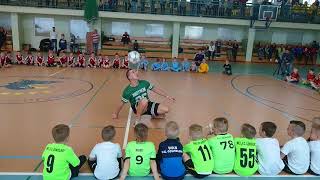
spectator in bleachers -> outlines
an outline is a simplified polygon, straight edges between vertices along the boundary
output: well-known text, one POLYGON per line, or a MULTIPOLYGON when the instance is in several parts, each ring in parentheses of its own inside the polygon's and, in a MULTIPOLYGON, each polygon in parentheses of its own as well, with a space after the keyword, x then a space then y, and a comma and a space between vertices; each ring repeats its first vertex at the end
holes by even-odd
POLYGON ((133 0, 129 1, 132 3, 130 3, 131 7, 131 11, 132 13, 136 13, 137 11, 137 6, 138 0, 133 0))
POLYGON ((61 39, 59 41, 59 50, 57 54, 59 57, 59 53, 62 51, 66 50, 67 48, 67 40, 65 40, 65 35, 63 34, 61 34, 61 39))
POLYGON ((92 34, 92 40, 94 53, 97 54, 98 50, 98 48, 100 40, 100 35, 98 33, 97 29, 94 29, 93 33, 92 34))
POLYGON ((139 52, 139 45, 136 39, 133 44, 133 50, 139 52))
POLYGON ((232 42, 229 40, 226 44, 227 58, 230 62, 231 61, 233 60, 233 53, 232 55, 233 47, 232 42))
POLYGON ((245 16, 245 12, 247 0, 239 0, 240 12, 240 16, 245 16))
POLYGON ((1 49, 5 43, 6 41, 7 32, 6 31, 3 27, 0 27, 0 51, 1 49))
POLYGON ((140 0, 140 10, 142 13, 145 12, 145 5, 146 1, 145 3, 146 0, 140 0))
POLYGON ((166 0, 160 0, 160 10, 161 14, 165 14, 165 12, 166 0))
POLYGON ((212 0, 212 14, 210 15, 214 16, 218 16, 219 8, 219 0, 212 0))
POLYGON ((130 36, 126 31, 122 36, 121 43, 122 41, 123 45, 128 44, 131 42, 130 37, 130 36))
POLYGON ((130 0, 124 0, 125 12, 129 12, 130 10, 130 5, 131 7, 130 3, 130 0))
POLYGON ((180 0, 179 3, 179 15, 184 15, 182 16, 186 15, 186 2, 187 4, 186 0, 180 0))
POLYGON ((233 4, 234 0, 226 0, 226 14, 227 16, 231 16, 233 7, 233 4))
POLYGON ((52 51, 57 52, 57 41, 58 33, 56 31, 55 27, 52 27, 52 31, 50 33, 51 46, 51 50, 54 50, 52 51))

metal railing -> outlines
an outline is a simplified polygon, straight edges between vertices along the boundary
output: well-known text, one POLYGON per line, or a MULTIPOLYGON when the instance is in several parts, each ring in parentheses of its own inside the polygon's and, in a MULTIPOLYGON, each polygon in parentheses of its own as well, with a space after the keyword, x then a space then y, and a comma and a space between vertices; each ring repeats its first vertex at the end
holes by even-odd
MULTIPOLYGON (((230 1, 224 0, 213 0, 209 1, 199 0, 192 0, 188 2, 185 0, 175 1, 177 0, 101 0, 99 4, 99 10, 102 11, 119 12, 152 14, 171 15, 185 16, 225 18, 238 19, 249 19, 256 18, 259 11, 259 4, 242 4, 237 1, 230 3, 230 1)), ((285 5, 281 5, 278 10, 277 21, 284 22, 313 23, 320 24, 320 8, 312 6, 310 7, 285 5)), ((31 7, 59 8, 64 9, 75 9, 79 10, 84 9, 85 4, 85 0, 0 0, 0 5, 26 6, 31 7)))

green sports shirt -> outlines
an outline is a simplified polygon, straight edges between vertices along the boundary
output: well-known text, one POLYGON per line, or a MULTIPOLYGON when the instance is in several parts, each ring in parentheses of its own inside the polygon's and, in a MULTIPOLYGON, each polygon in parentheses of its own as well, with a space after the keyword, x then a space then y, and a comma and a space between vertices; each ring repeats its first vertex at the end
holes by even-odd
POLYGON ((138 83, 139 84, 135 87, 133 87, 129 85, 123 90, 122 99, 123 102, 126 103, 130 102, 131 106, 132 107, 136 107, 137 103, 141 100, 145 98, 149 100, 148 93, 148 91, 153 89, 153 85, 148 82, 149 81, 143 80, 139 80, 138 83))
POLYGON ((69 166, 70 163, 74 167, 79 165, 80 164, 80 160, 79 159, 72 149, 72 148, 64 144, 59 144, 53 143, 47 145, 42 155, 43 165, 44 163, 43 174, 43 179, 46 180, 69 180, 71 176, 71 172, 69 166))
POLYGON ((191 158, 193 162, 195 170, 198 174, 211 174, 213 170, 214 166, 214 163, 212 155, 208 141, 205 139, 200 139, 198 140, 192 141, 184 146, 183 148, 183 152, 188 154, 191 158))
POLYGON ((150 174, 151 164, 150 165, 150 160, 155 160, 156 158, 156 153, 154 144, 151 142, 141 142, 131 141, 133 142, 129 142, 125 150, 126 158, 130 160, 129 175, 132 176, 146 176, 150 174))
POLYGON ((213 171, 218 174, 224 174, 232 172, 234 167, 235 159, 235 154, 234 139, 232 135, 230 134, 221 134, 214 137, 212 137, 208 140, 212 153, 214 161, 214 167, 213 171))
POLYGON ((256 144, 256 139, 240 138, 235 138, 236 157, 235 160, 234 170, 238 175, 243 176, 250 176, 254 174, 258 169, 257 155, 256 144))

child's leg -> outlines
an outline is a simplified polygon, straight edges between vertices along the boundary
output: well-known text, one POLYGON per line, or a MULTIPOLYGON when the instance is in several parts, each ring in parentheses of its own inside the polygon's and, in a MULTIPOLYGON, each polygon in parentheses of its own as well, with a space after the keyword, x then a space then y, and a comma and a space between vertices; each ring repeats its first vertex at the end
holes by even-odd
POLYGON ((97 165, 97 161, 96 160, 92 161, 88 159, 88 165, 92 173, 94 173, 95 169, 97 165))
POLYGON ((71 171, 71 178, 77 177, 81 168, 87 160, 86 156, 82 155, 80 157, 79 155, 80 164, 78 166, 74 167, 70 165, 69 166, 69 167, 71 171))
POLYGON ((285 166, 283 170, 285 172, 289 174, 296 175, 296 174, 291 171, 288 165, 288 162, 287 157, 288 156, 284 157, 283 161, 285 165, 285 166))

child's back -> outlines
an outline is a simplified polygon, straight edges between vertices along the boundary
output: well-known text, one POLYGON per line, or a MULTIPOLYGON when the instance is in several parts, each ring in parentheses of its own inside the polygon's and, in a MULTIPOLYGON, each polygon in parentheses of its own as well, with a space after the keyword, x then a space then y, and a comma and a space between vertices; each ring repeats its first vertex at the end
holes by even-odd
POLYGON ((244 124, 243 126, 242 124, 242 128, 241 132, 244 137, 240 138, 235 138, 235 148, 236 152, 234 170, 238 175, 243 176, 250 176, 254 174, 258 169, 258 164, 256 160, 257 159, 256 154, 257 153, 256 146, 256 141, 254 137, 256 133, 255 128, 248 124, 244 124))
POLYGON ((310 170, 312 171, 309 173, 320 175, 320 117, 316 117, 318 118, 314 118, 313 121, 312 127, 310 140, 308 144, 309 144, 311 159, 310 170))
POLYGON ((228 127, 228 123, 227 119, 223 118, 215 118, 213 122, 213 132, 217 135, 208 139, 210 147, 211 148, 214 161, 214 167, 213 171, 218 174, 224 174, 229 173, 233 170, 235 158, 235 154, 234 139, 232 135, 228 133, 227 134, 228 127))
POLYGON ((166 124, 165 131, 166 135, 168 139, 160 143, 157 155, 158 164, 160 167, 160 172, 163 179, 172 179, 176 180, 183 179, 186 173, 186 171, 185 167, 183 163, 183 147, 177 137, 179 133, 179 128, 176 122, 171 121, 166 124))
POLYGON ((272 137, 276 131, 277 127, 276 126, 273 122, 263 122, 261 125, 259 133, 262 138, 258 138, 256 143, 257 143, 258 158, 259 166, 259 173, 263 175, 276 175, 280 173, 284 167, 284 164, 280 156, 280 148, 278 140, 272 137))
POLYGON ((141 142, 133 141, 128 143, 126 150, 126 159, 130 158, 130 167, 128 173, 131 176, 146 176, 150 174, 150 160, 155 160, 156 158, 155 145, 151 142, 141 142))

